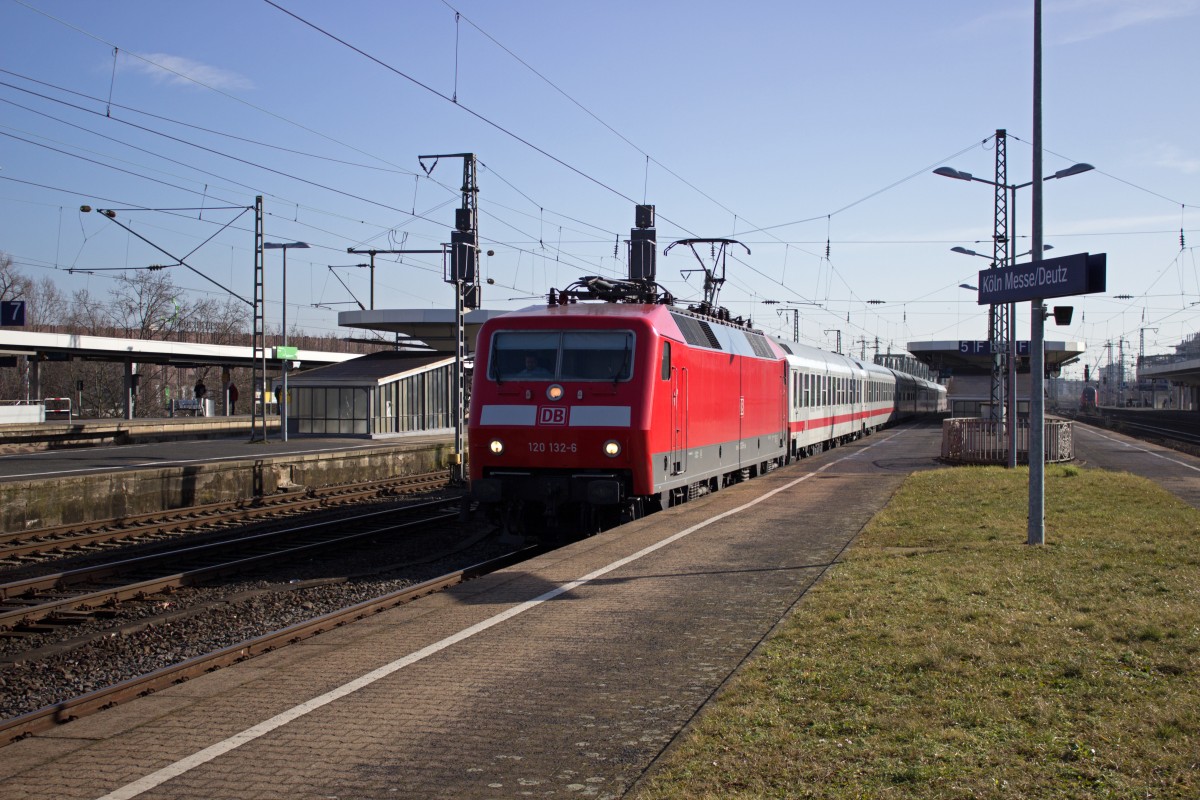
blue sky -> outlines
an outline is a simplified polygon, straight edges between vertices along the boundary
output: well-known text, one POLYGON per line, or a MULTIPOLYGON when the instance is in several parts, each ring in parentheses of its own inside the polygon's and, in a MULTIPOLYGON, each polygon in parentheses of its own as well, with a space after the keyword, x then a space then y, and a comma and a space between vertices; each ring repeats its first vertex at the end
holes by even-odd
MULTIPOLYGON (((1006 128, 1009 183, 1032 178, 1032 0, 826 3, 749 0, 735 5, 698 0, 574 2, 451 0, 327 3, 314 0, 84 3, 53 0, 0 0, 0 246, 30 275, 103 295, 120 269, 159 264, 167 257, 81 205, 122 209, 120 219, 212 280, 175 268, 175 281, 188 292, 253 294, 252 216, 228 210, 264 196, 267 240, 311 243, 288 255, 288 321, 316 333, 337 330, 336 311, 354 308, 350 292, 368 304, 368 272, 346 248, 429 249, 447 241, 461 181, 461 160, 444 160, 425 177, 418 154, 475 152, 479 159, 480 233, 484 244, 485 308, 515 308, 584 274, 620 274, 635 202, 657 205, 660 281, 685 301, 701 295, 693 258, 681 247, 662 257, 666 244, 684 237, 736 237, 753 252, 731 261, 720 302, 772 332, 791 333, 792 317, 779 306, 800 307, 801 339, 830 348, 840 330, 845 348, 902 350, 909 341, 985 339, 986 315, 966 289, 987 261, 950 252, 955 245, 991 253, 992 188, 932 175, 939 164, 993 178, 992 134, 1006 128)), ((1048 0, 1044 1, 1044 174, 1084 161, 1096 170, 1045 184, 1045 240, 1057 254, 1108 253, 1108 292, 1074 300, 1075 320, 1046 336, 1087 342, 1089 363, 1103 363, 1107 341, 1164 353, 1195 330, 1200 301, 1197 112, 1194 97, 1200 0, 1048 0)), ((376 307, 425 308, 451 305, 438 257, 376 258, 376 307)), ((267 323, 280 319, 280 255, 267 253, 267 323)), ((1030 191, 1018 191, 1018 253, 1029 249, 1030 191)), ((1028 338, 1028 308, 1018 310, 1018 333, 1028 338)))

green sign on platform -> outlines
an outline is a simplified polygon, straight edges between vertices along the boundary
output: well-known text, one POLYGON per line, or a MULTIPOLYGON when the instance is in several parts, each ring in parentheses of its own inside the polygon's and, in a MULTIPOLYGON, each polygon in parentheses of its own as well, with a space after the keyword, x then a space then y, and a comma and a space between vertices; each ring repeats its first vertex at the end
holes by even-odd
POLYGON ((278 346, 274 348, 275 352, 275 358, 281 360, 297 360, 298 348, 294 346, 278 346))

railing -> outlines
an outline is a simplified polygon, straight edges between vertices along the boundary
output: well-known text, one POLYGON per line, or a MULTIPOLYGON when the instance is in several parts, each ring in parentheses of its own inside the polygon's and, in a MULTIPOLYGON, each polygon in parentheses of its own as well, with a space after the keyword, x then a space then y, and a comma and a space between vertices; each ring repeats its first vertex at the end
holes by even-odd
MULTIPOLYGON (((946 461, 967 464, 1008 464, 1008 438, 1004 423, 992 419, 972 418, 944 419, 941 458, 946 461)), ((1046 463, 1074 460, 1073 443, 1073 421, 1054 417, 1046 417, 1044 429, 1044 450, 1046 463)), ((1028 418, 1019 418, 1016 432, 1017 463, 1028 463, 1030 430, 1028 418)))
POLYGON ((70 397, 48 397, 43 399, 45 410, 45 419, 50 420, 69 420, 72 418, 71 401, 70 397))

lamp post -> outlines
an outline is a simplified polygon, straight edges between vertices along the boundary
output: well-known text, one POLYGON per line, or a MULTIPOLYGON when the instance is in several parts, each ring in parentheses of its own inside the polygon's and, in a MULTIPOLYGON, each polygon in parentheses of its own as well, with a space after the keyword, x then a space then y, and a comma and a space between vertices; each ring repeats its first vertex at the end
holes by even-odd
MULTIPOLYGON (((1007 414, 1008 448, 1007 460, 1009 468, 1015 468, 1017 459, 1016 434, 1016 362, 1017 356, 1015 303, 1009 303, 1007 311, 1007 337, 1008 362, 1007 377, 1008 389, 1006 398, 1007 414)), ((1015 265, 1017 258, 1024 255, 1033 255, 1034 260, 1041 260, 1041 252, 1033 252, 1040 247, 1040 240, 1026 253, 1016 254, 1016 206, 1017 190, 1034 185, 1034 180, 1018 184, 1009 184, 981 178, 967 172, 944 166, 933 170, 934 174, 959 180, 981 182, 1007 191, 1010 200, 1008 206, 1011 210, 1006 219, 1011 245, 1009 249, 1009 265, 1015 265)), ((1092 170, 1093 166, 1086 163, 1077 163, 1040 180, 1060 179, 1092 170)), ((995 263, 995 258, 960 247, 954 247, 953 252, 993 259, 993 267, 1005 266, 995 263)), ((1051 249, 1051 246, 1042 246, 1041 250, 1051 249)))
MULTIPOLYGON (((286 258, 288 249, 306 249, 310 247, 306 242, 298 242, 286 243, 264 242, 263 249, 279 249, 283 251, 282 258, 282 337, 283 347, 287 347, 287 277, 286 258)), ((289 359, 283 358, 281 362, 282 380, 282 392, 279 400, 282 441, 287 442, 288 438, 287 380, 289 363, 289 359)), ((264 372, 263 400, 265 404, 266 390, 266 376, 264 372)))

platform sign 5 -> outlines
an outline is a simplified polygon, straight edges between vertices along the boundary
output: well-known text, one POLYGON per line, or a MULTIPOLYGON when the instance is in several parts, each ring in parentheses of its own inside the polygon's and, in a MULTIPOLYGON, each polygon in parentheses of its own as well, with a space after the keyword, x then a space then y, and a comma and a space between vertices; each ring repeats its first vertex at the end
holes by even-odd
MULTIPOLYGON (((972 355, 987 356, 992 354, 991 342, 985 340, 959 340, 958 345, 959 352, 965 355, 972 355)), ((1030 340, 1018 340, 1017 345, 1017 355, 1022 356, 1028 356, 1030 352, 1030 340)), ((1007 355, 1009 346, 1008 342, 999 342, 999 351, 1007 355)))
POLYGON ((567 409, 560 406, 543 406, 539 407, 538 420, 538 425, 567 425, 567 409))
POLYGON ((0 301, 0 325, 5 326, 25 326, 25 301, 0 301))

